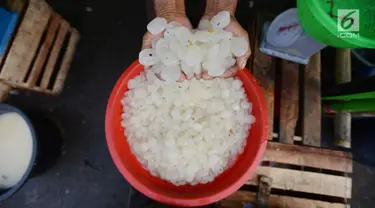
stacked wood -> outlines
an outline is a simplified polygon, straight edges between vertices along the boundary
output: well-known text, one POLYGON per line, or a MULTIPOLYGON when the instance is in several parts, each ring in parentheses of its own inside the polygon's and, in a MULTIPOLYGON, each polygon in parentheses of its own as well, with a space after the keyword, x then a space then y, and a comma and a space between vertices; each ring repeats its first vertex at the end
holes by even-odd
POLYGON ((18 26, 11 41, 8 45, 6 52, 0 60, 0 80, 4 83, 13 87, 28 89, 50 94, 57 94, 61 92, 71 64, 78 41, 80 37, 79 32, 75 29, 71 27, 69 23, 58 14, 54 12, 44 0, 10 0, 8 3, 9 7, 20 14, 18 26))
POLYGON ((346 207, 351 195, 352 180, 350 176, 353 170, 352 165, 352 157, 350 153, 321 148, 321 85, 320 81, 321 65, 320 51, 311 57, 308 65, 301 65, 276 58, 260 52, 259 47, 261 28, 264 22, 271 20, 270 15, 258 15, 250 28, 256 31, 249 31, 250 37, 250 42, 254 44, 253 53, 249 67, 262 89, 267 102, 270 122, 269 141, 262 164, 241 189, 230 196, 217 203, 216 207, 241 208, 250 203, 259 207, 306 208, 327 207, 342 208, 346 207), (275 128, 273 128, 274 124, 280 125, 275 128))

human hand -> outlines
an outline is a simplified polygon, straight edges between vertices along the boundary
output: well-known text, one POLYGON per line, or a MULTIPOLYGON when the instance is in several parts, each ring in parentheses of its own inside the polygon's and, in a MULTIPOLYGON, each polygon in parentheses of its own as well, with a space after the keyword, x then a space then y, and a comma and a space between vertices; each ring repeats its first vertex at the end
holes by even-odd
MULTIPOLYGON (((189 20, 186 16, 185 9, 184 0, 154 0, 154 4, 156 15, 157 17, 161 17, 166 19, 168 23, 173 22, 177 22, 190 29, 192 29, 192 26, 189 20)), ((162 37, 164 32, 165 31, 163 31, 158 34, 153 34, 148 31, 147 31, 143 37, 142 46, 142 50, 148 48, 152 48, 152 40, 156 38, 156 39, 162 37)), ((179 81, 182 81, 186 79, 186 76, 182 73, 179 81)), ((146 70, 150 67, 145 67, 146 70)))
MULTIPOLYGON (((217 0, 208 0, 205 13, 201 20, 209 20, 219 12, 224 10, 228 11, 231 15, 231 19, 229 25, 224 28, 224 30, 228 31, 233 33, 233 35, 238 37, 242 37, 246 39, 248 44, 248 49, 246 53, 242 56, 236 58, 236 65, 231 67, 227 69, 221 77, 224 78, 228 78, 236 75, 237 69, 241 69, 245 68, 247 61, 251 54, 251 52, 249 43, 249 39, 247 31, 242 27, 234 17, 234 12, 238 1, 233 0, 229 0, 230 4, 225 4, 221 6, 222 1, 214 2, 217 0)), ((198 78, 202 77, 204 79, 213 79, 214 77, 208 75, 207 71, 204 71, 201 76, 196 77, 198 78)))
MULTIPOLYGON (((190 29, 192 29, 192 26, 188 18, 183 14, 179 14, 175 13, 177 14, 171 14, 159 16, 160 17, 162 17, 166 19, 168 23, 171 22, 177 22, 190 29)), ((152 39, 157 38, 159 38, 163 36, 164 31, 158 34, 153 34, 148 31, 147 31, 143 37, 142 46, 142 50, 147 48, 151 48, 152 46, 152 39)))

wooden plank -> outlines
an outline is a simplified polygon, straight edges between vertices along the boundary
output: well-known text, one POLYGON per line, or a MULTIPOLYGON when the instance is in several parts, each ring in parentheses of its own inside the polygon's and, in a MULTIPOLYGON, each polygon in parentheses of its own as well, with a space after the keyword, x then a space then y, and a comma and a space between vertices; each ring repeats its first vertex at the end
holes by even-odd
POLYGON ((321 58, 320 52, 319 52, 312 56, 309 63, 305 68, 304 84, 303 119, 302 123, 303 125, 303 144, 307 145, 316 146, 321 146, 321 87, 320 89, 321 58))
POLYGON ((56 78, 55 84, 54 84, 52 92, 54 94, 59 93, 61 92, 66 78, 70 68, 71 63, 73 59, 74 55, 80 36, 79 32, 75 29, 72 29, 70 38, 67 49, 64 55, 62 63, 56 78))
MULTIPOLYGON (((348 112, 338 112, 334 120, 334 131, 335 143, 339 146, 349 148, 351 147, 351 114, 348 112)), ((338 48, 336 51, 336 62, 335 66, 336 84, 341 84, 346 83, 351 81, 351 56, 350 49, 338 48)))
POLYGON ((349 112, 337 112, 334 119, 334 132, 335 144, 342 147, 349 148, 351 147, 351 113, 349 112))
POLYGON ((27 81, 27 87, 33 87, 37 81, 42 70, 45 62, 47 58, 48 54, 51 49, 52 43, 56 35, 56 32, 60 24, 61 18, 58 14, 54 14, 51 19, 45 39, 40 49, 36 59, 33 66, 32 67, 29 77, 27 81))
POLYGON ((273 135, 273 131, 274 109, 274 98, 275 76, 275 67, 274 58, 266 54, 262 53, 259 49, 259 39, 260 39, 263 22, 262 23, 258 14, 257 23, 254 47, 253 56, 253 76, 257 81, 261 88, 264 96, 265 96, 266 102, 268 109, 268 116, 269 128, 268 139, 272 141, 273 135))
POLYGON ((44 1, 40 0, 30 0, 29 5, 27 9, 24 17, 15 37, 5 61, 1 72, 0 77, 5 80, 12 83, 18 84, 22 83, 25 76, 29 68, 35 53, 37 49, 44 30, 46 26, 51 13, 48 5, 44 1))
MULTIPOLYGON (((300 141, 301 142, 302 141, 302 137, 300 136, 294 136, 293 139, 295 141, 300 141)), ((273 138, 279 138, 279 137, 278 133, 273 133, 273 138)))
POLYGON ((0 81, 0 102, 3 102, 7 100, 9 93, 12 89, 12 87, 6 83, 2 81, 0 81))
POLYGON ((273 179, 272 188, 302 192, 324 195, 339 197, 344 198, 351 198, 351 193, 352 179, 347 177, 304 171, 287 169, 272 167, 259 167, 256 172, 252 177, 246 184, 251 185, 258 185, 259 183, 258 178, 262 175, 268 176, 273 179))
POLYGON ((7 2, 7 6, 11 11, 16 12, 20 14, 21 14, 24 8, 27 3, 27 0, 8 0, 7 2))
POLYGON ((70 26, 68 22, 62 19, 58 33, 51 52, 49 58, 48 56, 48 61, 45 69, 43 75, 40 87, 45 89, 47 88, 50 81, 51 76, 55 68, 56 63, 60 53, 64 41, 70 26))
POLYGON ((295 63, 289 62, 286 60, 282 60, 282 87, 281 91, 280 114, 280 142, 292 144, 298 117, 299 101, 298 102, 299 94, 298 96, 299 90, 299 65, 295 63))
POLYGON ((249 58, 248 62, 248 66, 247 66, 251 73, 253 72, 253 65, 254 57, 255 45, 258 45, 258 38, 256 33, 257 23, 256 13, 254 12, 252 13, 256 15, 251 15, 251 18, 248 30, 247 31, 249 35, 249 39, 250 43, 251 53, 252 53, 250 57, 249 58))
POLYGON ((260 181, 259 183, 257 195, 257 203, 258 207, 263 208, 261 207, 267 208, 268 206, 268 201, 271 194, 272 182, 272 178, 270 178, 266 176, 261 176, 259 180, 260 181))
POLYGON ((336 51, 336 57, 335 72, 336 84, 341 84, 346 83, 351 81, 351 56, 350 49, 341 48, 337 48, 336 51))
POLYGON ((291 145, 272 142, 267 143, 267 150, 263 158, 263 161, 269 161, 288 164, 317 168, 338 171, 348 173, 352 173, 353 169, 352 158, 351 153, 340 151, 336 151, 327 149, 295 145, 291 145))
MULTIPOLYGON (((0 67, 1 67, 3 59, 5 58, 4 55, 4 53, 1 57, 0 55, 0 67)), ((5 48, 7 48, 6 46, 5 48)))
MULTIPOLYGON (((300 198, 292 197, 288 196, 270 195, 268 202, 270 208, 347 208, 347 205, 338 203, 333 203, 315 200, 300 198)), ((243 205, 247 203, 256 203, 256 194, 252 192, 246 191, 240 191, 242 190, 236 192, 224 199, 217 203, 216 207, 225 208, 243 208, 243 205)))

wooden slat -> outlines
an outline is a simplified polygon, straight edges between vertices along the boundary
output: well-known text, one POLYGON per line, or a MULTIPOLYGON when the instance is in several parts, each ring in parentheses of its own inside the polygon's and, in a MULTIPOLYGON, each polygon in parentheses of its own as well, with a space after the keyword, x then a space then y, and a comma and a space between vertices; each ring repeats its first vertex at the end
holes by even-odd
POLYGON ((54 14, 51 19, 45 39, 40 49, 31 71, 29 77, 27 81, 27 87, 31 87, 34 86, 38 79, 48 55, 48 54, 51 49, 52 43, 56 35, 56 32, 60 24, 61 18, 58 14, 54 14))
POLYGON ((23 80, 30 66, 32 60, 40 42, 41 37, 44 30, 46 26, 51 13, 48 5, 44 1, 40 0, 30 0, 29 5, 26 11, 25 15, 16 35, 6 59, 1 72, 0 77, 11 83, 20 84, 23 80))
POLYGON ((307 145, 316 146, 321 146, 321 94, 320 87, 321 57, 320 52, 319 52, 312 56, 309 63, 305 68, 304 84, 303 119, 303 144, 307 145))
POLYGON ((351 147, 351 113, 349 112, 337 112, 334 119, 334 132, 335 144, 342 147, 349 148, 351 147))
MULTIPOLYGON (((334 120, 334 133, 335 141, 338 146, 349 148, 351 147, 351 114, 348 112, 338 112, 334 120)), ((350 49, 338 48, 336 51, 336 61, 335 68, 336 84, 341 84, 346 83, 351 81, 351 56, 350 49)))
POLYGON ((48 56, 48 61, 44 72, 43 75, 40 87, 45 89, 47 88, 50 81, 51 76, 55 68, 55 65, 59 56, 59 54, 62 48, 62 46, 70 26, 68 22, 62 19, 61 24, 56 39, 52 48, 52 50, 49 57, 48 56))
MULTIPOLYGON (((253 65, 254 57, 255 45, 257 44, 258 40, 258 38, 256 32, 257 24, 257 20, 256 15, 251 15, 251 19, 248 30, 250 44, 251 52, 252 53, 250 57, 249 56, 248 64, 248 68, 252 74, 253 71, 253 65)), ((253 14, 256 14, 254 11, 253 14)))
POLYGON ((341 48, 337 48, 336 51, 336 63, 335 67, 336 71, 336 84, 341 84, 346 83, 351 81, 351 56, 350 49, 341 48))
POLYGON ((272 142, 267 143, 267 150, 263 158, 263 161, 269 161, 288 164, 303 166, 311 167, 330 170, 339 171, 347 173, 351 173, 353 171, 352 158, 351 154, 347 152, 330 150, 326 149, 304 146, 283 144, 272 142))
POLYGON ((3 102, 7 100, 10 90, 11 92, 12 87, 6 83, 2 81, 0 81, 0 102, 3 102))
MULTIPOLYGON (((2 61, 3 61, 5 57, 4 58, 4 53, 1 57, 0 55, 0 66, 1 68, 2 61)), ((6 46, 5 48, 7 48, 6 46)))
POLYGON ((351 198, 351 193, 352 179, 347 177, 304 171, 287 169, 272 167, 259 167, 256 172, 251 179, 245 184, 252 185, 258 185, 258 180, 259 176, 264 175, 269 177, 273 179, 272 188, 310 193, 324 195, 339 197, 344 198, 351 198))
MULTIPOLYGON (((334 203, 326 202, 315 200, 285 196, 271 195, 268 200, 268 204, 270 208, 347 208, 347 205, 338 203, 334 203)), ((252 192, 246 191, 238 191, 217 203, 216 207, 223 208, 242 208, 245 203, 256 203, 256 194, 252 192)))
POLYGON ((280 142, 292 144, 293 142, 293 138, 298 117, 299 101, 298 103, 299 94, 298 96, 299 90, 299 65, 294 63, 289 62, 286 60, 282 60, 282 87, 281 91, 280 114, 280 142))
POLYGON ((12 11, 16 12, 20 14, 23 10, 26 4, 27 4, 27 0, 8 0, 7 3, 8 8, 12 11))
POLYGON ((256 31, 254 51, 253 52, 253 75, 262 89, 262 91, 265 97, 268 110, 268 117, 269 127, 268 140, 272 140, 273 136, 273 132, 274 110, 274 97, 275 77, 274 79, 275 73, 275 67, 274 58, 266 54, 262 53, 259 49, 259 39, 260 39, 263 22, 260 22, 260 17, 258 16, 256 31))
POLYGON ((56 78, 55 84, 54 84, 52 92, 55 94, 56 93, 60 93, 63 87, 66 78, 69 71, 70 67, 78 42, 80 38, 80 36, 79 32, 75 29, 73 29, 71 33, 71 35, 66 52, 65 52, 62 63, 56 78))
MULTIPOLYGON (((300 136, 294 136, 293 139, 294 141, 298 141, 302 142, 302 137, 300 136)), ((279 138, 279 137, 278 133, 273 133, 273 138, 279 138)))
POLYGON ((269 198, 271 194, 272 182, 272 178, 270 178, 266 176, 261 176, 259 180, 259 183, 257 195, 257 203, 259 208, 268 208, 268 204, 269 198))

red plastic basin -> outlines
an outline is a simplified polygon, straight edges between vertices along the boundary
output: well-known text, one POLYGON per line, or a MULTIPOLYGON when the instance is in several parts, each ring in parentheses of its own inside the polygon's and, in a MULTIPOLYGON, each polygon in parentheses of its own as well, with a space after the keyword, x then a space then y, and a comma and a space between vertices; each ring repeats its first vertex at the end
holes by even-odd
POLYGON ((238 71, 237 77, 242 80, 247 95, 249 99, 253 104, 253 113, 257 121, 253 124, 247 139, 247 145, 243 154, 239 156, 236 163, 229 169, 225 171, 212 182, 207 184, 177 186, 153 176, 143 168, 132 153, 124 135, 124 129, 120 124, 121 120, 122 108, 121 100, 128 89, 127 81, 138 75, 144 70, 142 65, 136 60, 121 76, 113 89, 109 99, 106 111, 105 124, 105 128, 107 143, 112 157, 118 169, 132 186, 145 195, 157 201, 171 205, 182 206, 200 206, 209 204, 223 199, 237 190, 252 176, 259 164, 265 151, 267 143, 268 125, 268 115, 267 108, 264 97, 260 88, 252 76, 247 69, 238 71))

